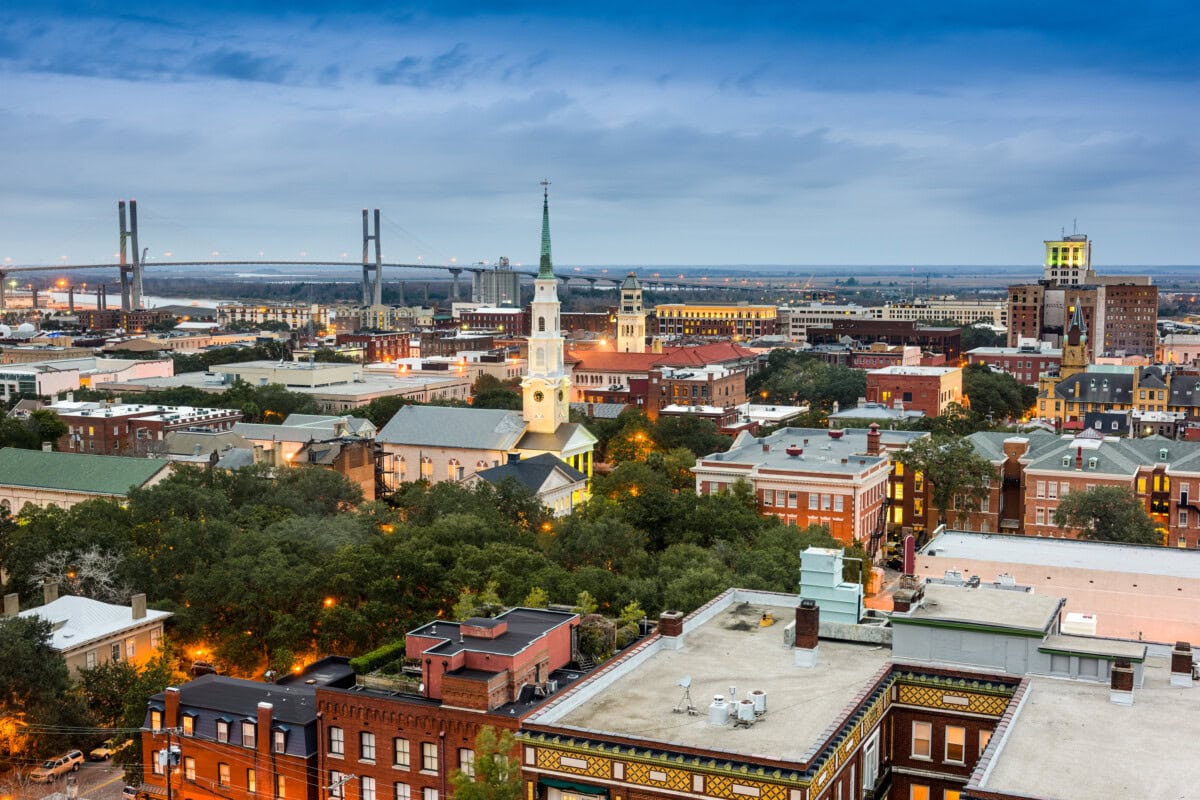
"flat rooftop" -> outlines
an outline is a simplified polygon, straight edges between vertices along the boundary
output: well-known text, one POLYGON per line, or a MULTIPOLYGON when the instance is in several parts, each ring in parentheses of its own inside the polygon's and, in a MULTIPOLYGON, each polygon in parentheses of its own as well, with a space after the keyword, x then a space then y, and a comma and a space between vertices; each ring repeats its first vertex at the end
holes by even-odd
POLYGON ((961 370, 959 367, 921 366, 911 366, 895 365, 868 371, 869 375, 927 376, 941 376, 961 370))
POLYGON ((481 652, 502 655, 515 655, 546 635, 550 630, 578 619, 578 614, 531 608, 514 608, 493 619, 473 619, 465 623, 476 627, 491 628, 502 622, 507 624, 506 632, 492 638, 463 637, 460 633, 462 625, 458 622, 438 621, 426 624, 412 631, 407 635, 442 639, 440 643, 428 647, 421 655, 451 656, 463 651, 481 652))
POLYGON ((1102 797, 1196 798, 1198 778, 1195 766, 1195 743, 1200 740, 1200 689, 1172 688, 1169 684, 1169 659, 1157 655, 1146 660, 1143 687, 1135 690, 1133 706, 1125 707, 1110 703, 1108 684, 1037 677, 1031 678, 1023 706, 1009 724, 1007 738, 1000 742, 990 773, 970 786, 994 792, 1033 797, 1052 797, 1058 800, 1089 800, 1102 797))
MULTIPOLYGON (((729 451, 703 456, 700 460, 708 465, 719 466, 723 463, 746 466, 751 465, 762 469, 845 474, 859 474, 891 460, 887 452, 876 455, 867 455, 867 429, 832 430, 788 427, 781 429, 765 437, 739 436, 729 451), (795 446, 803 451, 795 455, 789 455, 786 448, 795 446)), ((879 430, 883 449, 904 448, 912 441, 927 435, 923 432, 879 430)))
POLYGON ((987 587, 969 588, 964 586, 935 584, 925 584, 925 601, 908 615, 893 614, 893 625, 898 620, 934 623, 959 623, 1033 632, 1045 632, 1058 614, 1064 602, 1062 598, 1019 591, 987 587))
POLYGON ((1124 573, 1146 574, 1200 579, 1200 551, 1194 550, 1078 540, 1066 540, 1010 535, 947 531, 929 542, 919 553, 921 559, 936 559, 950 570, 957 559, 1003 562, 1124 573))
POLYGON ((792 649, 784 646, 784 627, 795 617, 795 605, 746 602, 745 597, 765 596, 783 604, 789 596, 737 592, 729 605, 695 628, 687 629, 680 650, 659 649, 643 661, 630 660, 628 669, 613 682, 602 682, 597 689, 583 685, 561 713, 554 706, 541 711, 530 721, 579 731, 604 731, 617 736, 725 752, 734 755, 800 761, 845 708, 891 658, 891 648, 821 640, 816 668, 795 667, 792 649), (731 686, 736 687, 739 700, 755 689, 766 691, 768 713, 749 728, 717 727, 708 723, 708 707, 715 695, 728 695, 731 686), (679 685, 684 676, 690 676, 690 693, 698 715, 672 712, 685 690, 679 685), (777 622, 760 628, 760 619, 769 611, 777 622))

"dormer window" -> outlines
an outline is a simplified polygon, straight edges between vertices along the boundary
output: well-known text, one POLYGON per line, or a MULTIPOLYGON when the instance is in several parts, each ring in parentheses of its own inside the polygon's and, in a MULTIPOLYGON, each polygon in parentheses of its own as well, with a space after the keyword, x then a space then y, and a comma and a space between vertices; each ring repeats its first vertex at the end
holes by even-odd
POLYGON ((1069 467, 1071 462, 1071 457, 1068 455, 1064 455, 1062 458, 1062 466, 1069 467))
POLYGON ((1088 469, 1095 469, 1098 463, 1098 459, 1095 457, 1091 457, 1088 461, 1088 469))

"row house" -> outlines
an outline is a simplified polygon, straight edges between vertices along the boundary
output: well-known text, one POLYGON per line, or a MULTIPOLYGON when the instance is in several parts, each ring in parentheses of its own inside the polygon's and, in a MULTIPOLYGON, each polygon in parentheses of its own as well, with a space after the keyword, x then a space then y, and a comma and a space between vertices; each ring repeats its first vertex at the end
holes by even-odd
POLYGON ((1040 431, 1017 437, 1006 437, 1002 434, 977 433, 968 438, 979 453, 997 465, 998 478, 989 489, 989 498, 982 508, 956 521, 954 526, 968 530, 997 531, 1055 538, 1076 538, 1078 531, 1059 528, 1053 520, 1060 501, 1072 492, 1085 491, 1102 485, 1126 488, 1136 496, 1163 533, 1163 545, 1194 549, 1200 546, 1200 505, 1196 501, 1196 492, 1200 490, 1200 443, 1173 441, 1157 436, 1140 439, 1118 439, 1089 428, 1074 436, 1058 436, 1040 431))
POLYGON ((848 544, 879 537, 886 528, 889 485, 892 472, 891 451, 904 449, 914 440, 929 434, 905 431, 882 431, 874 423, 870 429, 823 430, 819 429, 785 428, 763 438, 755 438, 747 432, 738 435, 729 451, 700 457, 694 468, 697 494, 710 494, 729 489, 738 481, 746 481, 753 489, 762 514, 776 516, 788 524, 803 527, 814 524, 827 525, 833 536, 848 544))
POLYGON ((1088 412, 1116 412, 1139 411, 1162 412, 1184 408, 1184 402, 1191 401, 1194 410, 1200 402, 1200 396, 1188 391, 1187 376, 1176 376, 1157 367, 1090 365, 1086 370, 1062 379, 1044 378, 1039 384, 1037 416, 1061 426, 1065 430, 1082 429, 1088 412), (1170 383, 1178 379, 1184 379, 1180 387, 1172 394, 1170 383))
POLYGON ((365 363, 394 362, 409 357, 411 336, 408 332, 386 331, 363 331, 351 333, 338 333, 336 337, 336 345, 340 347, 348 345, 362 350, 362 359, 365 363))

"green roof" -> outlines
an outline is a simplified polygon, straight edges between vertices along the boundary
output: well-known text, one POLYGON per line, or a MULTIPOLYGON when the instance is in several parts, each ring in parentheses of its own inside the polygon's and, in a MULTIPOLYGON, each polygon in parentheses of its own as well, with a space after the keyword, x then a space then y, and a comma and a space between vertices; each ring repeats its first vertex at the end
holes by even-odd
POLYGON ((17 486, 103 495, 124 496, 131 487, 140 487, 170 464, 170 460, 70 453, 4 448, 0 450, 0 485, 17 486))

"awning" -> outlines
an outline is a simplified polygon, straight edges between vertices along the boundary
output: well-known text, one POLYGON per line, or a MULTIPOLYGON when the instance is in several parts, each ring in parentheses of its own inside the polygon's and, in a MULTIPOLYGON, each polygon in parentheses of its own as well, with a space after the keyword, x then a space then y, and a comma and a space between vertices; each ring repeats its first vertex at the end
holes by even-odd
POLYGON ((566 791, 600 797, 606 797, 608 793, 607 788, 577 783, 553 778, 539 777, 539 784, 566 791))

